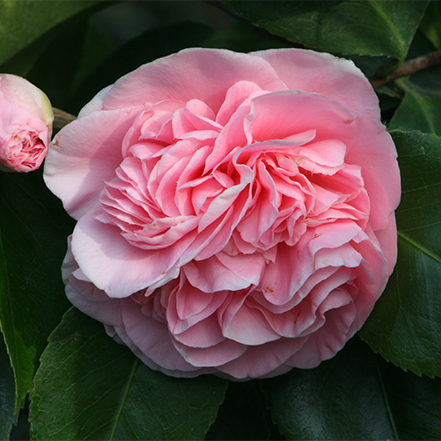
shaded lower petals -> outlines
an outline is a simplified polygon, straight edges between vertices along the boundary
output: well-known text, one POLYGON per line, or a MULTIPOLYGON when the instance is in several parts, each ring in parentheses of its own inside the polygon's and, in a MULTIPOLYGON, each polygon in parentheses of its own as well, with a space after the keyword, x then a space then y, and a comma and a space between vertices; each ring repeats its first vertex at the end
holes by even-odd
POLYGON ((215 314, 195 324, 181 333, 174 332, 170 329, 174 339, 186 346, 194 348, 207 348, 221 343, 225 338, 222 334, 217 318, 216 314, 215 314))
POLYGON ((317 285, 331 277, 340 269, 336 267, 325 267, 314 272, 304 283, 301 287, 289 301, 283 304, 277 305, 269 301, 260 291, 256 290, 251 294, 254 301, 255 301, 271 313, 278 315, 288 312, 301 302, 311 291, 317 285))
POLYGON ((171 340, 166 324, 144 315, 141 310, 141 307, 130 299, 122 299, 121 304, 122 314, 124 325, 123 329, 116 328, 115 330, 122 341, 134 351, 147 365, 151 365, 150 360, 165 369, 170 370, 193 371, 197 370, 195 366, 186 362, 175 348, 171 340))
POLYGON ((176 349, 182 356, 184 360, 185 360, 193 366, 200 367, 206 367, 223 365, 224 364, 239 357, 247 350, 246 346, 231 340, 225 339, 217 345, 204 348, 196 348, 185 346, 176 340, 172 340, 176 349))
POLYGON ((244 354, 239 358, 223 365, 218 367, 219 371, 227 373, 236 379, 242 380, 265 376, 270 377, 274 375, 286 372, 291 368, 290 366, 284 369, 279 369, 286 361, 300 350, 307 342, 309 337, 294 339, 282 339, 259 346, 250 346, 244 354))
POLYGON ((279 339, 280 335, 273 331, 270 327, 259 309, 249 307, 246 301, 234 315, 229 313, 228 308, 224 317, 231 315, 233 316, 228 320, 223 319, 222 326, 222 332, 225 337, 243 344, 252 346, 265 344, 265 343, 279 339))
POLYGON ((107 296, 103 291, 98 289, 91 283, 78 280, 72 276, 68 278, 68 283, 66 286, 66 295, 70 302, 82 312, 103 323, 115 326, 122 326, 120 299, 113 299, 107 296))
POLYGON ((311 334, 307 337, 308 341, 296 354, 286 361, 286 364, 290 366, 305 369, 310 369, 318 366, 321 362, 334 356, 344 345, 350 337, 354 334, 350 332, 352 323, 356 315, 356 309, 353 303, 351 303, 338 309, 331 310, 326 313, 326 321, 319 331, 311 334))
POLYGON ((188 282, 184 282, 179 288, 175 289, 171 296, 167 308, 167 318, 169 326, 173 333, 182 333, 190 327, 212 315, 224 302, 228 295, 227 291, 223 291, 210 294, 205 293, 192 286, 188 282))
MULTIPOLYGON (((312 332, 311 328, 316 323, 317 330, 324 323, 320 321, 320 314, 322 314, 322 309, 326 307, 327 298, 333 291, 351 280, 352 276, 351 270, 342 268, 333 274, 333 275, 317 284, 300 303, 288 311, 281 314, 276 314, 264 309, 261 310, 272 329, 281 336, 292 338, 307 335, 312 332)), ((348 299, 352 300, 350 295, 348 299)))

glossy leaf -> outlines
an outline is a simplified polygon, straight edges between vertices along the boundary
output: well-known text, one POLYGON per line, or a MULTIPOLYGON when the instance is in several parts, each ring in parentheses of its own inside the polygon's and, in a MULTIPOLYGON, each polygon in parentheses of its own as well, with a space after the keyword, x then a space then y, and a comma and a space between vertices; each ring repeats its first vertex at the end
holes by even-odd
POLYGON ((183 22, 149 30, 126 43, 104 60, 77 90, 70 106, 73 112, 77 112, 97 93, 103 88, 113 83, 122 76, 137 68, 141 65, 188 47, 204 46, 203 42, 212 37, 214 32, 211 28, 199 23, 183 22))
POLYGON ((438 1, 431 1, 427 9, 423 19, 421 23, 421 27, 422 31, 433 44, 439 49, 441 49, 441 32, 440 28, 441 16, 441 3, 438 1))
POLYGON ((10 365, 9 358, 7 352, 6 345, 4 344, 3 337, 0 332, 0 440, 5 440, 9 439, 9 435, 14 418, 15 388, 13 371, 10 365))
POLYGON ((2 270, 0 272, 0 320, 16 380, 16 408, 32 386, 32 379, 38 365, 39 358, 47 343, 47 337, 57 325, 68 306, 60 273, 60 267, 67 245, 66 239, 72 228, 72 222, 62 208, 60 203, 44 185, 40 171, 26 174, 0 172, 0 262, 2 270))
POLYGON ((441 99, 441 65, 436 65, 431 67, 424 69, 412 75, 406 83, 406 86, 412 89, 416 92, 422 95, 429 96, 441 99))
POLYGON ((127 347, 117 344, 105 333, 103 325, 82 314, 72 307, 65 315, 61 324, 50 337, 48 346, 42 357, 41 366, 35 378, 35 388, 31 396, 31 410, 32 440, 58 439, 69 440, 126 440, 130 439, 175 440, 202 439, 215 418, 219 407, 223 400, 228 381, 210 376, 202 376, 195 379, 175 379, 147 368, 127 347))
POLYGON ((69 111, 64 107, 71 95, 73 78, 78 67, 82 54, 84 38, 87 30, 88 18, 87 14, 79 14, 63 22, 61 31, 57 26, 57 37, 53 39, 47 47, 41 54, 31 70, 27 73, 26 78, 46 93, 54 107, 69 111))
POLYGON ((280 429, 290 440, 358 440, 362 439, 397 440, 437 440, 441 431, 441 379, 434 380, 405 372, 384 361, 380 356, 375 354, 355 336, 338 355, 312 370, 294 370, 287 374, 277 378, 264 381, 262 386, 266 392, 268 403, 272 410, 273 417, 280 429))
POLYGON ((264 397, 259 387, 260 383, 258 380, 243 382, 230 382, 228 388, 225 399, 219 410, 218 416, 215 422, 211 427, 205 439, 208 440, 257 440, 280 439, 274 437, 277 433, 268 417, 265 406, 264 397))
POLYGON ((424 0, 406 1, 360 0, 362 1, 289 1, 285 2, 275 1, 226 1, 225 4, 240 16, 265 29, 276 35, 284 37, 291 41, 319 50, 349 54, 392 57, 398 60, 404 60, 411 41, 427 6, 428 2, 424 0))
POLYGON ((397 129, 405 131, 419 130, 426 133, 432 133, 441 136, 441 98, 426 96, 420 94, 411 89, 406 88, 406 93, 404 99, 395 113, 389 125, 389 129, 397 129))
POLYGON ((396 213, 398 230, 398 262, 385 290, 361 331, 361 335, 373 349, 395 364, 418 374, 424 373, 430 376, 441 376, 441 235, 440 231, 441 219, 441 138, 430 133, 392 131, 399 154, 399 162, 402 179, 402 201, 396 213))
POLYGON ((49 2, 45 1, 23 0, 18 1, 0 0, 0 16, 1 20, 0 33, 0 64, 3 63, 35 40, 48 30, 64 20, 77 13, 96 4, 102 0, 95 0, 79 1, 73 0, 55 1, 49 2))

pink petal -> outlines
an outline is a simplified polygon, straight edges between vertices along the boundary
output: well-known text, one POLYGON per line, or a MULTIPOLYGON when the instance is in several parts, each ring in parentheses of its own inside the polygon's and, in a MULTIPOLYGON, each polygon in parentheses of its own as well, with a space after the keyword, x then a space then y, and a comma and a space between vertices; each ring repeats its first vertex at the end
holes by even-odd
POLYGON ((243 380, 261 377, 268 377, 288 371, 290 367, 283 369, 279 369, 286 361, 300 350, 307 343, 308 337, 295 339, 282 339, 262 345, 248 347, 247 351, 240 357, 228 363, 218 367, 219 371, 224 372, 239 380, 243 380))
POLYGON ((236 291, 242 289, 247 288, 251 285, 258 285, 265 266, 265 262, 262 256, 258 254, 248 255, 241 255, 233 257, 227 255, 223 253, 219 253, 208 259, 201 261, 193 261, 184 266, 183 270, 189 282, 194 286, 207 293, 211 293, 226 290, 236 291))
POLYGON ((119 298, 128 296, 157 282, 163 284, 177 276, 177 270, 174 265, 181 254, 177 249, 177 254, 173 255, 169 249, 150 252, 131 245, 121 236, 119 228, 96 221, 91 210, 80 219, 73 233, 72 246, 73 255, 84 273, 97 287, 103 290, 111 297, 119 298))
POLYGON ((65 126, 56 136, 50 147, 45 163, 44 177, 46 184, 63 202, 64 207, 73 218, 79 219, 97 200, 106 180, 112 180, 115 176, 115 170, 122 161, 121 147, 122 141, 134 118, 140 109, 136 108, 117 110, 110 112, 94 112, 65 126))
POLYGON ((149 103, 156 103, 165 99, 173 99, 185 102, 194 99, 200 100, 217 113, 225 99, 225 91, 241 80, 251 81, 257 84, 261 89, 274 90, 286 89, 285 84, 277 77, 270 64, 259 57, 223 50, 199 49, 188 49, 175 54, 155 61, 141 67, 117 81, 114 86, 105 97, 104 108, 111 109, 138 106, 145 106, 149 103))
POLYGON ((270 63, 281 80, 287 85, 287 89, 298 90, 325 95, 336 100, 346 107, 376 120, 380 119, 378 99, 371 85, 363 74, 351 61, 335 57, 330 54, 301 49, 277 49, 250 53, 253 55, 261 57, 270 63))

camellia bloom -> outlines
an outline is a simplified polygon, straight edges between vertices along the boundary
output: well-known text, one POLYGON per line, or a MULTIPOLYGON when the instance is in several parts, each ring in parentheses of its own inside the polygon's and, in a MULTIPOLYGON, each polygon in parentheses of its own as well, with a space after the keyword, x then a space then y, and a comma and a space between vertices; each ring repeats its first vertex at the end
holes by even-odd
POLYGON ((396 262, 396 227, 394 213, 400 199, 400 181, 394 144, 381 122, 377 97, 366 78, 350 61, 307 50, 285 49, 243 54, 224 50, 190 49, 143 66, 99 93, 55 139, 45 164, 45 179, 50 189, 61 198, 68 213, 78 220, 63 267, 68 297, 79 309, 104 323, 109 334, 130 347, 148 366, 179 377, 213 373, 239 379, 274 376, 295 367, 310 368, 333 356, 364 323, 384 288, 396 262))
POLYGON ((39 168, 45 157, 52 132, 53 112, 50 101, 42 91, 23 78, 8 74, 0 74, 0 170, 9 171, 29 172, 39 168))

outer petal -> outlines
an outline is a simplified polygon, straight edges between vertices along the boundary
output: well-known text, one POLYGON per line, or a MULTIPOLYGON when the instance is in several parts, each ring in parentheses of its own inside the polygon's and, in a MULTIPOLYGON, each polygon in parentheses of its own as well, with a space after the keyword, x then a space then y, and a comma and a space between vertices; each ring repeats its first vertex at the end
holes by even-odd
POLYGON ((94 112, 88 116, 74 121, 63 128, 56 136, 49 149, 45 164, 44 175, 45 181, 50 190, 62 200, 65 208, 72 217, 79 219, 96 201, 104 185, 104 181, 113 179, 115 175, 115 170, 122 160, 121 147, 123 139, 140 109, 136 107, 122 110, 94 112))
POLYGON ((259 57, 223 50, 201 49, 188 49, 142 66, 136 70, 117 81, 104 100, 104 109, 112 109, 145 105, 161 101, 165 99, 174 99, 186 102, 192 99, 198 99, 204 102, 216 113, 224 101, 226 91, 236 83, 242 80, 251 81, 257 84, 260 88, 272 91, 287 89, 286 85, 280 80, 269 63, 259 57))
POLYGON ((262 58, 269 62, 281 80, 287 85, 289 90, 301 90, 308 92, 320 94, 336 100, 346 107, 352 110, 378 120, 380 119, 380 111, 376 94, 364 75, 351 61, 336 57, 330 54, 300 49, 280 49, 255 52, 250 54, 262 58))
POLYGON ((104 224, 94 219, 92 209, 80 219, 73 233, 72 246, 73 254, 83 272, 92 283, 104 291, 111 297, 119 298, 126 297, 161 280, 161 286, 177 276, 177 270, 171 269, 175 262, 174 256, 167 250, 147 251, 131 245, 121 236, 118 228, 108 224, 104 224))
POLYGON ((359 135, 346 156, 346 162, 356 164, 362 166, 362 174, 371 203, 371 209, 369 223, 374 231, 386 229, 390 221, 390 215, 397 207, 400 201, 401 193, 400 175, 397 160, 397 154, 395 146, 390 136, 380 122, 371 120, 367 118, 359 118, 358 123, 360 128, 359 135))

